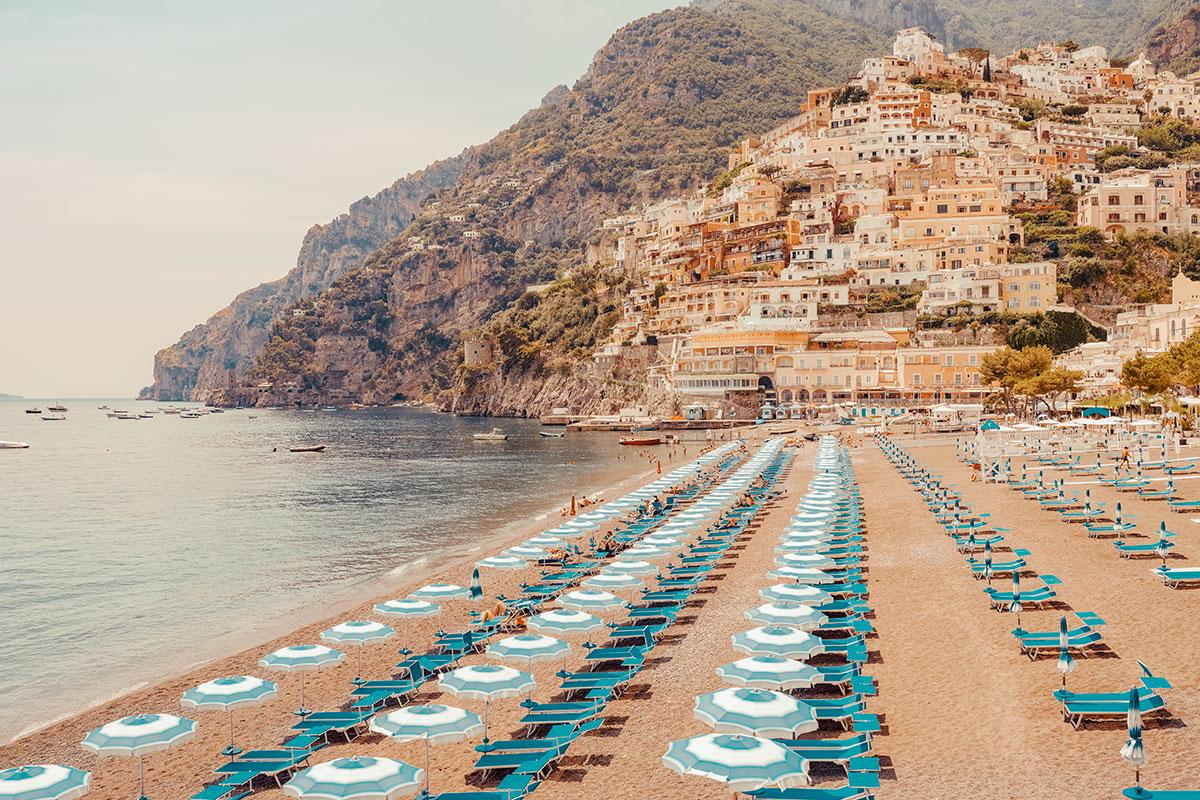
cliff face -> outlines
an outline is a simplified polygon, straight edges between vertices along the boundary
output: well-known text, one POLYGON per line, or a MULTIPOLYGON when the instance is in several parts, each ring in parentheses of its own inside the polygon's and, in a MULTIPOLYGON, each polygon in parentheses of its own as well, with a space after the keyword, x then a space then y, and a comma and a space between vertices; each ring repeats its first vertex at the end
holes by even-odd
POLYGON ((1146 44, 1146 56, 1161 69, 1169 69, 1181 76, 1185 76, 1200 69, 1200 5, 1189 7, 1180 15, 1152 31, 1146 44))
POLYGON ((302 298, 312 296, 329 286, 335 278, 361 265, 368 255, 400 233, 430 193, 455 182, 467 154, 460 156, 435 163, 396 182, 373 197, 366 197, 352 204, 348 211, 325 225, 314 225, 305 235, 295 267, 279 280, 262 284, 237 296, 231 304, 183 335, 177 343, 157 352, 154 361, 154 383, 142 391, 140 397, 161 400, 203 400, 214 390, 234 384, 253 365, 268 337, 270 326, 281 311, 302 298))

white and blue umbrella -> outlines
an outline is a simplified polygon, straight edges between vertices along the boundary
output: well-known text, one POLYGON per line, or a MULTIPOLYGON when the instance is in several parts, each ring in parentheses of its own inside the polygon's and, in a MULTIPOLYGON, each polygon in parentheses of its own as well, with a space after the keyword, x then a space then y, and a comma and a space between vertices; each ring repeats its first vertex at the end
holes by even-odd
POLYGON ((1127 717, 1127 727, 1128 739, 1121 749, 1120 755, 1128 763, 1135 766, 1135 784, 1139 794, 1141 793, 1140 780, 1140 767, 1147 762, 1142 739, 1142 724, 1138 689, 1135 685, 1129 695, 1127 717))
POLYGON ((74 800, 87 794, 90 789, 91 776, 89 772, 68 766, 53 764, 23 765, 22 766, 0 770, 0 800, 74 800))
POLYGON ((665 766, 683 775, 701 776, 723 783, 733 792, 750 792, 769 786, 777 786, 782 788, 799 787, 807 784, 807 762, 786 748, 767 739, 741 735, 715 733, 671 742, 663 760, 665 766))
POLYGON ((321 638, 326 641, 356 647, 357 660, 356 675, 351 682, 357 684, 362 684, 362 652, 367 644, 384 641, 395 635, 394 629, 389 626, 375 621, 363 620, 353 620, 340 623, 321 632, 321 638))
POLYGON ((546 534, 542 534, 525 540, 522 544, 529 546, 552 547, 561 547, 564 543, 561 537, 546 534))
POLYGON ((222 755, 233 756, 242 751, 234 745, 234 709, 259 704, 277 696, 277 686, 274 682, 247 675, 218 678, 188 689, 183 695, 181 703, 184 707, 200 709, 214 709, 227 711, 229 716, 229 745, 222 751, 222 755))
POLYGON ((716 672, 725 682, 737 686, 782 690, 809 688, 821 681, 822 676, 819 670, 808 664, 785 657, 768 655, 759 655, 745 658, 719 667, 716 672))
POLYGON ((473 712, 456 707, 439 704, 409 705, 408 706, 374 717, 369 726, 371 731, 389 736, 399 742, 423 740, 425 752, 425 782, 424 795, 429 796, 430 765, 430 745, 463 741, 483 733, 484 727, 481 718, 473 712))
POLYGON ((659 547, 638 544, 622 551, 616 555, 616 559, 621 560, 648 560, 652 561, 665 559, 672 557, 672 551, 659 547))
MULTIPOLYGON (((562 655, 563 662, 562 671, 565 674, 567 656, 571 646, 565 641, 541 634, 519 634, 500 639, 488 645, 485 652, 489 656, 503 660, 523 661, 528 669, 534 662, 554 659, 562 655)), ((525 705, 532 705, 532 685, 525 705)))
POLYGON ((286 796, 313 800, 392 800, 412 793, 421 783, 424 771, 405 762, 392 759, 362 756, 339 758, 313 765, 297 773, 282 789, 286 796))
POLYGON ((748 620, 768 625, 784 625, 804 630, 814 630, 827 621, 828 617, 823 613, 808 605, 787 601, 776 601, 758 606, 745 612, 745 616, 748 620))
POLYGON ((1062 688, 1066 689, 1066 676, 1074 671, 1076 667, 1075 660, 1069 651, 1068 643, 1069 639, 1068 632, 1067 620, 1065 616, 1061 616, 1059 628, 1059 652, 1056 667, 1057 671, 1062 674, 1062 688))
POLYGON ((734 649, 752 655, 775 655, 788 657, 807 658, 824 652, 824 645, 821 639, 809 633, 787 626, 763 626, 732 635, 732 645, 734 649))
POLYGON ((514 556, 510 556, 501 554, 488 557, 481 559, 477 562, 478 566, 495 569, 512 570, 519 570, 528 567, 528 561, 514 556))
POLYGON ((614 559, 613 563, 606 566, 601 574, 643 575, 655 573, 659 568, 646 561, 638 560, 630 560, 614 559))
POLYGON ((297 671, 300 675, 300 688, 299 707, 296 714, 304 717, 311 712, 304 706, 304 672, 315 671, 340 663, 345 657, 344 653, 322 645, 308 644, 301 644, 282 648, 271 653, 261 659, 259 663, 265 668, 289 673, 297 671))
POLYGON ((468 589, 454 584, 439 584, 426 585, 411 593, 410 597, 425 600, 434 601, 438 600, 447 601, 467 598, 471 595, 468 589))
POLYGON ((407 656, 412 652, 407 648, 408 632, 408 618, 423 617, 436 615, 441 612, 441 607, 424 599, 408 597, 410 598, 394 599, 378 604, 373 608, 377 613, 401 617, 401 637, 405 643, 399 651, 401 655, 407 656))
POLYGON ((832 601, 832 595, 816 586, 803 584, 777 584, 760 590, 759 594, 764 599, 775 602, 797 602, 816 605, 820 605, 832 601))
POLYGON ((557 598, 560 604, 567 608, 595 610, 609 609, 626 606, 625 601, 615 595, 602 590, 586 589, 570 592, 562 595, 557 598))
POLYGON ((134 756, 138 757, 140 797, 145 799, 144 756, 150 753, 163 751, 191 740, 195 735, 197 723, 189 719, 169 714, 145 714, 127 717, 110 722, 89 732, 81 743, 83 747, 101 756, 134 756))
POLYGON ((480 699, 485 702, 484 723, 484 742, 487 743, 487 726, 490 703, 494 700, 518 696, 532 690, 536 684, 529 673, 500 665, 484 664, 460 667, 442 675, 439 680, 439 688, 454 696, 469 699, 480 699))
POLYGON ((603 570, 597 574, 583 581, 582 586, 589 589, 613 591, 636 589, 642 586, 642 581, 633 575, 625 574, 617 574, 603 570))
POLYGON ((1020 599, 1020 584, 1019 571, 1015 569, 1012 573, 1012 598, 1009 605, 1009 612, 1017 616, 1017 630, 1020 630, 1020 615, 1023 609, 1020 599))
POLYGON ((987 539, 984 544, 983 571, 989 586, 990 586, 992 575, 992 565, 993 561, 991 540, 987 539))
POLYGON ((480 574, 477 564, 472 571, 472 576, 469 590, 471 600, 477 600, 482 599, 483 592, 480 580, 480 574))
POLYGON ((707 723, 720 733, 743 733, 772 738, 793 738, 800 733, 817 730, 818 724, 813 708, 788 695, 768 689, 741 687, 730 687, 699 696, 695 700, 694 712, 697 719, 707 723))
POLYGON ((531 616, 526 623, 528 628, 541 631, 549 631, 562 634, 571 633, 585 633, 603 628, 605 624, 601 618, 579 610, 561 609, 554 609, 531 616))
POLYGON ((545 547, 525 544, 513 546, 503 551, 505 555, 522 558, 527 560, 536 561, 544 559, 548 556, 548 552, 545 547))
POLYGON ((838 582, 838 578, 818 568, 802 566, 782 566, 768 572, 769 577, 791 580, 798 584, 816 585, 829 584, 838 582))

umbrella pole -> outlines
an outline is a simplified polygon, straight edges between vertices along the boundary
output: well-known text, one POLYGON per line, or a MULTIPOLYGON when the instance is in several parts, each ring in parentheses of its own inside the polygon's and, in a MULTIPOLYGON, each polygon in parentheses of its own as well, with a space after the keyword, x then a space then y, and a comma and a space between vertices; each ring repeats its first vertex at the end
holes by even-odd
POLYGON ((428 735, 424 736, 425 744, 425 775, 426 779, 425 784, 425 795, 429 797, 430 791, 430 741, 428 735))
POLYGON ((403 640, 402 645, 399 651, 401 655, 406 657, 411 654, 411 650, 407 647, 408 637, 408 619, 406 615, 401 615, 401 635, 403 640))
POLYGON ((362 677, 362 653, 365 646, 361 642, 357 648, 357 660, 356 675, 352 681, 353 684, 358 685, 365 683, 362 677))
POLYGON ((240 753, 241 749, 235 746, 234 739, 234 708, 229 708, 229 745, 222 751, 222 755, 227 756, 233 756, 240 753))
POLYGON ((295 713, 299 716, 303 717, 307 714, 307 710, 304 705, 304 685, 305 679, 304 672, 301 670, 300 675, 299 702, 299 707, 295 713))
POLYGON ((139 752, 138 758, 139 768, 139 800, 148 800, 145 793, 144 770, 144 758, 143 754, 139 752))

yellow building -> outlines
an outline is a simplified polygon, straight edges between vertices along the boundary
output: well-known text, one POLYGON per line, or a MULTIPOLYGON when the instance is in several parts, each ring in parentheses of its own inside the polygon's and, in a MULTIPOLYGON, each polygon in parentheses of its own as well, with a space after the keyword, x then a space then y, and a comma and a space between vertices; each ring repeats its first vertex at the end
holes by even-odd
POLYGON ((1037 312, 1053 306, 1057 302, 1056 265, 1052 262, 1010 263, 1001 269, 1001 277, 1000 290, 1003 308, 1011 312, 1037 312))
POLYGON ((970 240, 1017 243, 1023 240, 1021 223, 1004 212, 1002 200, 996 186, 970 185, 932 186, 926 192, 907 201, 900 200, 893 202, 893 212, 897 219, 898 228, 895 240, 897 246, 930 244, 939 241, 970 240))

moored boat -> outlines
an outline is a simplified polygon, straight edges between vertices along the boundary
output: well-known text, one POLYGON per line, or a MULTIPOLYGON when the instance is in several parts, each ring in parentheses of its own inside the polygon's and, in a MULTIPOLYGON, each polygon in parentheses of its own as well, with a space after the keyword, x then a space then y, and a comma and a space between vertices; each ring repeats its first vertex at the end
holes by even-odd
POLYGON ((311 452, 318 453, 322 452, 326 449, 327 445, 322 444, 318 445, 310 445, 298 446, 289 448, 289 451, 295 453, 302 453, 311 452))
POLYGON ((33 408, 29 409, 25 409, 24 413, 29 414, 37 414, 39 415, 43 413, 40 408, 33 408))
POLYGON ((43 414, 40 418, 44 421, 66 421, 66 414, 43 414))
POLYGON ((0 449, 27 449, 31 446, 28 443, 15 441, 0 441, 0 449))
POLYGON ((561 431, 539 431, 538 433, 539 437, 546 438, 562 439, 565 437, 565 433, 561 431))
POLYGON ((662 437, 630 437, 624 438, 619 441, 620 445, 633 446, 650 446, 662 444, 662 437))
POLYGON ((479 441, 503 441, 508 439, 507 435, 501 428, 493 428, 491 432, 487 433, 475 433, 472 438, 479 441))
POLYGON ((68 410, 65 406, 60 403, 60 404, 51 405, 47 407, 47 410, 51 412, 64 413, 68 410))

